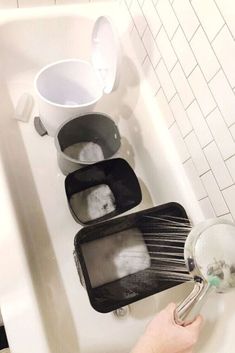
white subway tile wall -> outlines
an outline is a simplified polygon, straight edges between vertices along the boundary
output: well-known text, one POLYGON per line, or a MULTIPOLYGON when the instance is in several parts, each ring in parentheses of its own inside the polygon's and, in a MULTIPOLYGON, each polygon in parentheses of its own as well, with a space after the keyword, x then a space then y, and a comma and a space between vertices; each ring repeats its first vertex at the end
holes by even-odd
POLYGON ((198 62, 207 81, 211 80, 217 71, 219 70, 220 66, 215 54, 214 53, 204 31, 200 25, 190 43, 197 61, 198 62))
POLYGON ((183 137, 184 137, 192 130, 192 126, 190 122, 186 112, 180 99, 177 93, 172 99, 170 103, 170 106, 176 121, 177 121, 179 127, 183 137))
MULTIPOLYGON (((132 43, 136 48, 136 53, 140 52, 140 62, 146 69, 146 54, 149 58, 159 80, 160 88, 156 94, 156 85, 152 90, 169 130, 185 170, 194 190, 205 217, 221 217, 235 220, 235 40, 235 0, 144 0, 131 0, 139 4, 148 26, 142 39, 139 35, 139 40, 144 42, 145 53, 140 48, 140 44, 132 43)), ((128 0, 124 0, 129 11, 128 0)), ((149 79, 151 85, 153 73, 149 79)), ((134 30, 138 30, 137 25, 134 30)))
POLYGON ((204 115, 205 116, 207 116, 216 106, 216 104, 211 93, 206 81, 199 66, 198 65, 190 75, 188 79, 192 89, 195 96, 204 115))
MULTIPOLYGON (((130 36, 138 60, 141 65, 164 118, 176 147, 185 170, 194 190, 205 217, 221 217, 235 220, 235 40, 235 0, 122 0, 130 17, 130 36)), ((0 8, 5 8, 86 2, 99 1, 97 0, 0 0, 0 8)))
POLYGON ((194 94, 193 96, 192 90, 183 71, 178 61, 177 63, 171 72, 171 76, 174 82, 174 84, 176 88, 184 107, 185 108, 186 108, 191 104, 194 99, 194 94))
POLYGON ((148 26, 147 27, 142 38, 143 42, 149 57, 151 62, 154 67, 155 68, 161 58, 161 55, 158 48, 156 44, 152 33, 148 26))
POLYGON ((212 45, 224 71, 228 79, 228 80, 233 88, 235 87, 235 72, 234 68, 235 52, 235 44, 234 39, 231 34, 227 26, 224 26, 220 32, 214 40, 213 39, 212 45))
POLYGON ((208 194, 209 198, 217 216, 220 216, 225 214, 229 212, 228 208, 221 192, 214 176, 212 172, 208 171, 206 174, 202 175, 201 179, 208 194))
POLYGON ((214 0, 192 0, 191 3, 194 8, 199 20, 204 28, 209 40, 213 40, 220 29, 223 25, 224 21, 214 0))
POLYGON ((209 165, 206 159, 199 142, 197 137, 194 131, 192 131, 185 139, 186 144, 189 151, 192 159, 197 170, 199 176, 203 175, 206 172, 210 169, 209 165))
POLYGON ((174 48, 182 68, 186 76, 186 77, 192 72, 196 65, 197 64, 195 58, 187 40, 182 30, 179 26, 172 40, 173 46, 174 48))
POLYGON ((187 0, 175 0, 173 3, 173 7, 183 30, 188 41, 189 40, 191 39, 196 30, 199 25, 199 21, 193 10, 191 5, 189 1, 187 0))
POLYGON ((139 34, 142 38, 142 36, 147 26, 147 22, 145 18, 142 14, 142 11, 138 1, 132 1, 130 8, 130 12, 136 27, 139 34))
POLYGON ((164 61, 168 70, 171 71, 172 67, 173 68, 177 61, 177 58, 175 54, 172 46, 170 41, 164 28, 162 27, 157 36, 156 37, 156 43, 158 47, 164 61))
POLYGON ((174 85, 172 81, 169 73, 163 60, 161 60, 157 66, 156 68, 156 72, 159 78, 161 85, 168 100, 169 102, 176 92, 175 86, 174 85))
POLYGON ((212 218, 216 217, 214 210, 208 197, 205 198, 199 201, 199 203, 203 212, 204 216, 207 218, 212 218))
POLYGON ((188 116, 196 134, 200 144, 203 147, 213 140, 213 138, 209 128, 206 121, 205 120, 202 113, 196 100, 188 107, 187 112, 188 116))

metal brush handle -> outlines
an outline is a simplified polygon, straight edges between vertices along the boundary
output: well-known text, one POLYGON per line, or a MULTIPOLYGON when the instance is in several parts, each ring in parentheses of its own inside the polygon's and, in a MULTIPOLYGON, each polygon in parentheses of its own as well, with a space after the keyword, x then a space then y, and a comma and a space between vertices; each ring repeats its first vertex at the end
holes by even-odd
POLYGON ((209 284, 201 279, 200 280, 196 280, 195 283, 194 287, 192 291, 188 296, 188 297, 178 304, 175 310, 174 317, 175 321, 178 325, 185 326, 189 324, 194 321, 194 320, 200 311, 202 307, 205 302, 207 297, 211 292, 211 291, 215 289, 209 284))

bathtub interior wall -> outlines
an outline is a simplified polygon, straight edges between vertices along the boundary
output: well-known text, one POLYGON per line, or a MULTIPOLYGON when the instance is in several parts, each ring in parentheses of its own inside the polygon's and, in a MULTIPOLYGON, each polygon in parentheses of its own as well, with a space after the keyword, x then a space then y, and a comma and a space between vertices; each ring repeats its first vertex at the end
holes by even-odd
POLYGON ((13 19, 1 26, 0 34, 1 48, 1 62, 4 67, 3 71, 8 81, 12 79, 16 80, 20 75, 32 72, 34 76, 36 72, 45 66, 57 61, 69 59, 78 59, 90 62, 91 48, 91 38, 93 23, 93 19, 79 16, 79 22, 76 16, 66 16, 66 10, 64 16, 44 16, 44 11, 39 11, 39 15, 36 20, 30 16, 30 10, 25 10, 26 14, 19 20, 13 19), (50 34, 48 34, 48 26, 50 29, 50 34), (34 34, 32 36, 32 27, 34 34), (81 30, 86 27, 86 30, 81 30), (76 32, 76 37, 73 36, 76 32))

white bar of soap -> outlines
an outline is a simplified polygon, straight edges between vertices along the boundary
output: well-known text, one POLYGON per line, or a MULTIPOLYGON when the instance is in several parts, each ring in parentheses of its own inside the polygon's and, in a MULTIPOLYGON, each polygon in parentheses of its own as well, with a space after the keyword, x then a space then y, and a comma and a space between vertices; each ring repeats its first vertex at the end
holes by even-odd
POLYGON ((16 119, 24 122, 28 122, 30 115, 32 111, 33 105, 33 98, 30 94, 26 93, 25 93, 19 98, 15 111, 15 117, 16 119))

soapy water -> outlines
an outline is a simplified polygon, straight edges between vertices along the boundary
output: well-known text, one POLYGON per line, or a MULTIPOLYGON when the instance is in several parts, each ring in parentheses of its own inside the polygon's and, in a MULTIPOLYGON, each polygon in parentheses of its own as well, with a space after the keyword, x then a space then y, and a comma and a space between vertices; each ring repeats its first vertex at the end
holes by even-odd
POLYGON ((99 218, 112 212, 116 209, 115 201, 115 197, 111 190, 109 186, 105 184, 99 184, 101 185, 94 186, 77 193, 73 194, 70 200, 70 205, 77 218, 83 223, 99 218))
POLYGON ((67 147, 63 150, 63 154, 64 153, 71 158, 72 158, 81 162, 96 162, 104 160, 104 155, 102 149, 97 143, 89 142, 79 142, 67 147))
POLYGON ((174 218, 174 220, 170 219, 170 216, 162 216, 161 218, 157 217, 146 218, 140 228, 137 227, 124 230, 120 232, 82 244, 82 250, 85 262, 92 287, 95 288, 143 270, 153 272, 162 280, 181 282, 193 279, 187 270, 184 259, 184 245, 187 235, 191 228, 190 224, 184 222, 187 220, 174 218))
POLYGON ((137 229, 130 229, 132 230, 127 230, 99 239, 83 244, 82 247, 83 254, 92 287, 94 288, 116 280, 147 268, 150 266, 150 256, 148 253, 147 248, 140 231, 137 229), (130 256, 130 254, 136 254, 134 253, 142 254, 139 256, 130 256))

